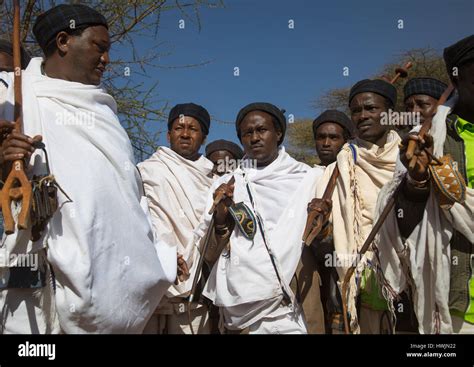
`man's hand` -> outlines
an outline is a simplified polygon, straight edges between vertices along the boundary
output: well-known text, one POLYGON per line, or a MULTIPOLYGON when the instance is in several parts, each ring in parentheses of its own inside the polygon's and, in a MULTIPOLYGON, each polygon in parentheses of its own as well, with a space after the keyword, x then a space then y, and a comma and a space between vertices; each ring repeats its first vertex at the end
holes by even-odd
POLYGON ((35 149, 33 143, 42 141, 42 136, 38 135, 33 138, 18 132, 12 131, 7 136, 2 145, 2 153, 4 162, 12 162, 20 159, 24 159, 27 163, 35 149))
POLYGON ((430 155, 424 150, 427 149, 431 155, 433 151, 433 137, 427 134, 422 138, 417 135, 410 134, 402 140, 400 147, 400 155, 401 161, 405 167, 406 167, 411 178, 417 181, 423 181, 429 179, 429 165, 431 161, 430 155), (409 168, 409 161, 406 156, 407 147, 410 140, 413 140, 417 142, 416 147, 414 152, 414 156, 417 159, 415 167, 412 169, 409 168))
POLYGON ((186 262, 181 254, 177 254, 177 278, 175 282, 176 286, 179 282, 183 282, 187 280, 190 276, 189 269, 186 262))
POLYGON ((14 122, 12 122, 4 120, 0 120, 0 145, 3 144, 3 143, 7 136, 13 129, 15 125, 14 122))
POLYGON ((315 213, 321 214, 323 219, 322 226, 324 226, 329 219, 330 214, 332 209, 332 200, 328 199, 326 199, 314 198, 308 205, 308 206, 307 210, 309 214, 312 211, 317 212, 315 213))
POLYGON ((223 194, 223 200, 220 201, 216 207, 216 212, 215 223, 218 225, 222 225, 226 223, 227 218, 229 214, 228 207, 232 205, 233 194, 234 188, 234 184, 228 184, 224 183, 219 186, 214 193, 213 198, 215 199, 217 195, 223 194))

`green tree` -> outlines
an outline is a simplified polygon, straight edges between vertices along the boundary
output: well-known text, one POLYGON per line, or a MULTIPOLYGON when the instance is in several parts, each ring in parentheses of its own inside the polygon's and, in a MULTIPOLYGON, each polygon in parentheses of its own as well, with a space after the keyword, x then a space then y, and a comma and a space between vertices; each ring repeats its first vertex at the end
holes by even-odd
POLYGON ((315 146, 312 128, 312 120, 308 119, 298 119, 288 125, 287 137, 288 143, 288 153, 294 158, 299 161, 301 161, 311 166, 320 162, 315 152, 315 146))

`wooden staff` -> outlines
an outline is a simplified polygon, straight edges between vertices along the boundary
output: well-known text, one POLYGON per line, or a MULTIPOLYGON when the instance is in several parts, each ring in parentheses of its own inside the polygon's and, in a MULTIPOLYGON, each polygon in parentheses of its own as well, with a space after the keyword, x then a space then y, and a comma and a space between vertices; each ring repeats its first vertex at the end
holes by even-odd
MULTIPOLYGON (((219 193, 214 200, 212 205, 208 213, 209 214, 213 214, 215 211, 217 206, 220 202, 225 196, 225 194, 221 193, 219 193)), ((235 178, 233 175, 230 180, 226 183, 229 185, 231 185, 235 183, 235 178)))
MULTIPOLYGON (((18 229, 26 229, 31 206, 32 188, 24 170, 24 161, 21 159, 14 161, 7 179, 1 192, 1 204, 4 220, 4 225, 5 233, 9 234, 13 233, 15 224, 11 208, 12 201, 21 202, 21 210, 18 216, 18 229)), ((15 100, 14 107, 14 119, 15 123, 14 132, 23 133, 22 114, 22 92, 20 34, 20 11, 19 0, 14 0, 13 48, 14 74, 14 96, 15 100)))
MULTIPOLYGON (((218 203, 223 200, 225 196, 224 194, 218 194, 215 199, 209 212, 212 216, 210 223, 205 236, 203 245, 196 271, 193 281, 189 298, 189 302, 190 304, 193 300, 202 268, 204 263, 205 255, 209 246, 210 241, 211 237, 211 232, 214 230, 215 214, 218 203)), ((230 180, 226 183, 229 185, 235 183, 235 178, 233 175, 230 180)))
MULTIPOLYGON (((306 246, 310 246, 311 244, 320 232, 322 228, 323 222, 323 216, 321 213, 314 211, 310 211, 307 216, 307 220, 303 236, 303 241, 306 246)), ((331 199, 336 186, 339 175, 339 170, 337 164, 336 164, 333 171, 322 197, 322 200, 331 199)))
MULTIPOLYGON (((349 323, 347 315, 347 288, 351 278, 358 264, 358 260, 364 255, 373 241, 395 204, 396 198, 404 184, 406 178, 404 178, 389 199, 379 218, 374 225, 357 256, 354 262, 345 274, 344 280, 342 285, 341 298, 343 309, 343 314, 345 333, 348 334, 350 333, 349 323)), ((453 87, 451 83, 444 92, 438 101, 435 110, 436 113, 438 107, 446 102, 447 99, 453 91, 453 87)), ((431 127, 431 126, 434 115, 424 121, 422 126, 418 134, 419 136, 424 137, 431 127)), ((417 156, 413 154, 416 146, 416 141, 410 139, 410 143, 414 143, 414 147, 412 148, 410 164, 410 168, 413 168, 416 164, 417 156), (415 163, 412 165, 413 159, 415 163)), ((434 160, 438 159, 432 156, 427 150, 428 155, 434 160)), ((410 145, 407 148, 407 159, 408 157, 408 152, 410 145)))
MULTIPOLYGON (((225 195, 221 194, 222 195, 216 195, 216 197, 209 212, 212 216, 210 223, 205 236, 203 245, 199 260, 193 280, 191 289, 187 304, 188 306, 188 320, 192 334, 194 334, 193 326, 191 320, 191 305, 194 300, 195 295, 197 287, 201 274, 205 259, 205 255, 209 247, 212 233, 214 227, 216 212, 217 204, 224 199, 225 195)), ((232 184, 235 182, 235 178, 233 175, 230 180, 226 184, 232 184)))
POLYGON ((209 246, 211 236, 211 232, 214 230, 215 214, 213 214, 207 231, 205 237, 203 247, 196 270, 196 272, 194 276, 192 285, 189 297, 188 303, 191 304, 194 300, 198 282, 199 281, 203 266, 204 265, 205 255, 209 246))
MULTIPOLYGON (((306 224, 302 240, 306 246, 310 246, 311 244, 320 232, 322 228, 323 222, 323 215, 317 212, 311 211, 308 215, 306 224)), ((323 194, 322 199, 331 199, 339 176, 339 172, 338 168, 336 164, 327 186, 323 194)), ((400 67, 395 70, 396 74, 391 80, 384 78, 392 84, 394 84, 400 77, 405 78, 408 74, 408 70, 413 66, 412 62, 407 62, 404 67, 400 67)))
POLYGON ((385 77, 383 77, 385 80, 392 84, 394 84, 400 77, 403 78, 407 77, 408 73, 408 69, 409 69, 413 66, 412 62, 407 62, 404 67, 400 67, 395 69, 396 74, 395 75, 391 80, 385 77))

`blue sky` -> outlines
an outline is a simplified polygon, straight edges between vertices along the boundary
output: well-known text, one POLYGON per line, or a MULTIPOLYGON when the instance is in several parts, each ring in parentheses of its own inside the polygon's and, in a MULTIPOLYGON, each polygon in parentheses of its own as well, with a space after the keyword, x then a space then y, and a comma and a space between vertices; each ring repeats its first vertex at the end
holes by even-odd
MULTIPOLYGON (((171 105, 191 101, 202 105, 217 119, 232 122, 240 108, 250 102, 267 101, 275 104, 298 118, 314 118, 319 113, 310 104, 327 89, 350 86, 359 80, 376 74, 383 65, 405 50, 430 46, 439 50, 472 33, 474 29, 474 0, 440 0, 360 1, 338 0, 326 1, 292 0, 225 0, 225 8, 200 9, 201 30, 185 18, 185 30, 178 27, 182 14, 178 11, 167 12, 162 15, 158 38, 172 48, 172 54, 160 60, 160 64, 172 66, 191 64, 212 60, 209 64, 194 68, 152 70, 151 80, 159 82, 158 97, 171 105), (345 65, 350 68, 350 76, 342 76, 345 65), (291 18, 294 22, 294 29, 289 29, 288 23, 291 18), (240 76, 234 76, 234 66, 239 68, 240 76), (399 19, 403 20, 404 29, 398 29, 399 19)), ((220 138, 237 141, 234 125, 228 125, 212 121, 208 142, 220 138)), ((144 52, 155 45, 150 39, 137 39, 137 45, 139 52, 144 52)), ((166 144, 164 133, 160 143, 166 144)), ((123 50, 114 50, 122 55, 123 50)))

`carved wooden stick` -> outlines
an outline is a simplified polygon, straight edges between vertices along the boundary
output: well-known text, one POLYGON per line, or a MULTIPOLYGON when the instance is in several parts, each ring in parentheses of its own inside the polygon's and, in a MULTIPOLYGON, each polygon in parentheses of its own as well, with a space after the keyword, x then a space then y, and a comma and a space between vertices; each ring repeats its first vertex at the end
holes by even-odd
MULTIPOLYGON (((5 233, 9 234, 13 233, 15 224, 11 209, 11 205, 12 201, 21 201, 21 210, 18 217, 18 221, 17 225, 19 229, 26 229, 31 206, 32 187, 24 171, 24 163, 21 159, 13 162, 11 169, 3 188, 1 192, 1 204, 4 220, 4 225, 5 233)), ((14 7, 13 45, 14 73, 14 95, 15 99, 14 110, 14 116, 15 124, 14 131, 18 132, 22 132, 22 92, 20 34, 20 11, 19 0, 14 0, 14 7)))

